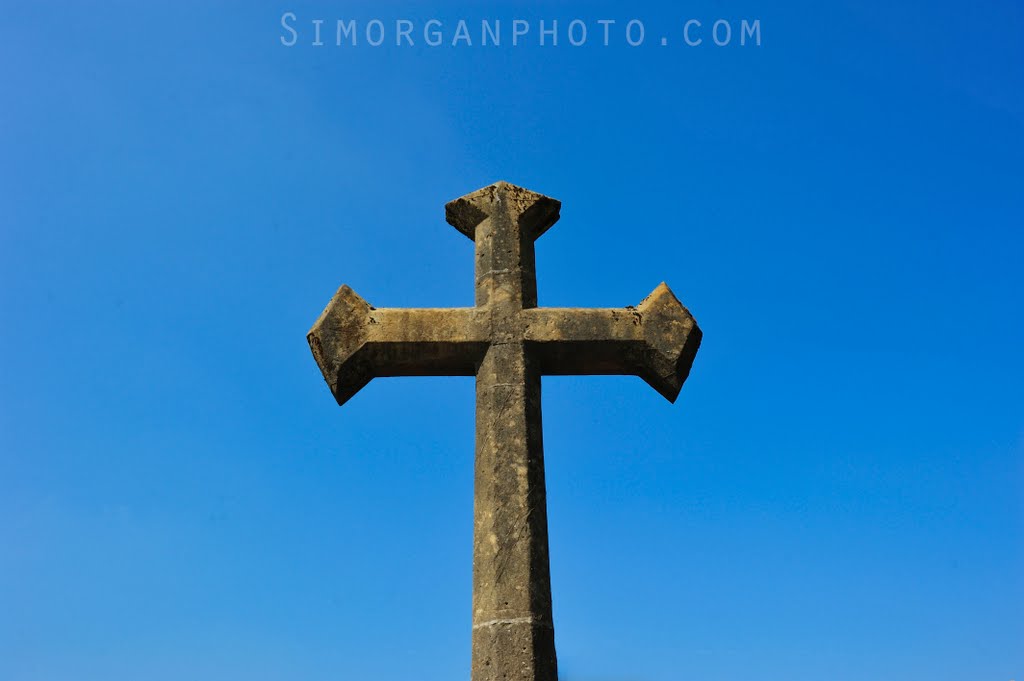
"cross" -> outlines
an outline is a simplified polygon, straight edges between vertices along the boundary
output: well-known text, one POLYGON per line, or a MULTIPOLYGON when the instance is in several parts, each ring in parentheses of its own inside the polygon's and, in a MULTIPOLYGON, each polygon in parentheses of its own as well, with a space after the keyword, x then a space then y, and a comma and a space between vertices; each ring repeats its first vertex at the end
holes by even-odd
POLYGON ((374 308, 346 285, 338 290, 307 336, 313 355, 339 406, 375 377, 457 375, 476 376, 476 412, 471 681, 557 681, 552 615, 540 398, 542 375, 615 374, 638 375, 671 402, 675 400, 689 372, 703 334, 693 318, 663 282, 635 308, 538 308, 534 241, 558 220, 561 202, 505 182, 495 183, 446 204, 446 221, 475 242, 475 308, 374 308))

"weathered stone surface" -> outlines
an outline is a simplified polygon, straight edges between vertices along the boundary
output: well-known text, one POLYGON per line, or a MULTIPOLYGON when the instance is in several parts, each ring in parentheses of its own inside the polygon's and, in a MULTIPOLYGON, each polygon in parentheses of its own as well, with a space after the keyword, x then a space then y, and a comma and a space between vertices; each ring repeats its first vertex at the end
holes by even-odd
POLYGON ((664 283, 637 306, 619 309, 537 308, 534 241, 559 219, 560 202, 502 181, 450 202, 446 207, 447 222, 475 241, 476 306, 472 308, 432 309, 375 309, 346 286, 341 287, 307 335, 313 354, 338 403, 342 404, 375 376, 422 375, 475 375, 477 384, 473 592, 472 681, 555 681, 557 674, 551 601, 540 397, 542 374, 630 374, 639 376, 673 402, 688 375, 702 337, 696 322, 664 283))

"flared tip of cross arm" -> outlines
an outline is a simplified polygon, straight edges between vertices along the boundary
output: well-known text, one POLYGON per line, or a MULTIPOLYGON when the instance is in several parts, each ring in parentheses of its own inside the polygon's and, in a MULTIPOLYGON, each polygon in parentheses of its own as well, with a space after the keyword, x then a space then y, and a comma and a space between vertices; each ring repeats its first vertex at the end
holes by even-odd
POLYGON ((687 333, 678 353, 660 353, 650 361, 647 371, 639 375, 643 379, 671 403, 675 403, 684 384, 690 375, 694 361, 702 340, 702 330, 694 323, 687 333))

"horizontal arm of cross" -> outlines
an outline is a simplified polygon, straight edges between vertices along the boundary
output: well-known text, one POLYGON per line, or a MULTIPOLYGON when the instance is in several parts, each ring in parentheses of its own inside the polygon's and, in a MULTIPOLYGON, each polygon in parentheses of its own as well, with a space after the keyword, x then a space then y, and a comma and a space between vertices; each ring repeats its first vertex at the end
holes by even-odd
MULTIPOLYGON (((347 286, 341 286, 307 336, 313 355, 338 404, 343 404, 375 377, 402 376, 473 376, 493 339, 489 318, 480 308, 374 308, 347 286)), ((635 308, 529 308, 519 311, 516 335, 538 362, 542 375, 623 374, 640 376, 670 401, 674 401, 689 373, 702 336, 694 318, 663 283, 635 308)))
POLYGON ((343 404, 375 377, 400 376, 473 375, 487 347, 488 339, 487 329, 478 321, 473 308, 374 308, 347 286, 341 286, 307 336, 312 352, 338 404, 343 404))
POLYGON ((550 375, 595 374, 624 374, 640 376, 670 401, 674 401, 688 375, 701 340, 701 331, 687 309, 678 300, 664 282, 636 307, 618 308, 535 308, 522 311, 524 322, 524 341, 530 346, 532 355, 539 359, 542 373, 550 375))

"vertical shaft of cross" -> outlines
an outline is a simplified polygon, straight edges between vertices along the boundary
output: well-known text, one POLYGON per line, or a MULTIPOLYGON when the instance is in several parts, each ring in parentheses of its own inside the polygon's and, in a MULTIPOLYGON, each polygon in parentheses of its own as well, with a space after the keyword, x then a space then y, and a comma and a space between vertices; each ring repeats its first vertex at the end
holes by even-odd
POLYGON ((509 184, 489 187, 487 218, 476 225, 476 299, 478 314, 488 315, 492 341, 477 371, 472 660, 472 681, 555 681, 557 677, 551 599, 540 397, 540 372, 524 348, 520 310, 537 306, 533 243, 537 227, 523 211, 522 199, 509 184))
POLYGON ((501 681, 506 680, 553 681, 557 678, 552 615, 540 408, 540 375, 530 363, 520 343, 491 346, 477 375, 477 433, 476 438, 472 661, 472 681, 501 681))

